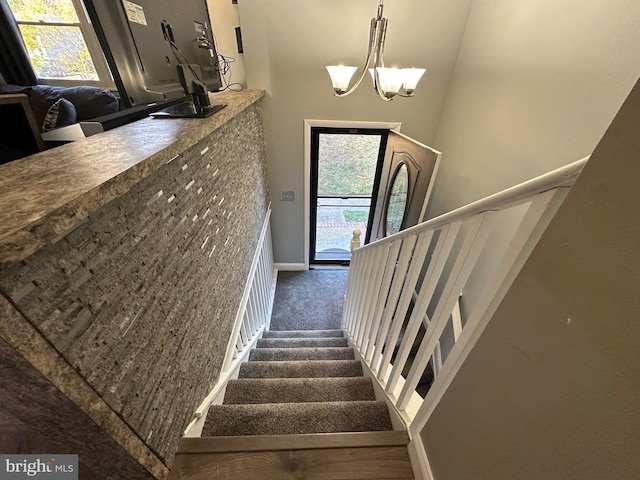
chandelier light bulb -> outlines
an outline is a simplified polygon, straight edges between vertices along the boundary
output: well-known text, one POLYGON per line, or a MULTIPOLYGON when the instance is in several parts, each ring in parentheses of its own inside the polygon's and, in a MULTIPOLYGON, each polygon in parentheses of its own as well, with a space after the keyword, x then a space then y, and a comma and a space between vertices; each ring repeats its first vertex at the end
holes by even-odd
POLYGON ((426 69, 418 68, 404 68, 402 70, 404 78, 403 88, 408 96, 412 96, 415 89, 418 83, 422 76, 426 71, 426 69))
POLYGON ((404 80, 403 72, 401 69, 391 68, 377 67, 376 70, 379 82, 379 86, 383 93, 387 98, 391 98, 397 94, 403 86, 404 80))
POLYGON ((337 95, 338 94, 344 94, 348 89, 349 83, 353 75, 357 69, 357 67, 351 66, 325 66, 328 72, 332 81, 333 87, 337 95))

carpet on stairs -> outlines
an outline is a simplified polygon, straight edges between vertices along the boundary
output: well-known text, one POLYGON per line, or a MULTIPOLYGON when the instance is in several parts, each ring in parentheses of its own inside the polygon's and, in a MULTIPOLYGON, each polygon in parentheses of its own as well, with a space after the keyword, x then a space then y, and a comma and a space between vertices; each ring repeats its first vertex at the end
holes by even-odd
POLYGON ((222 405, 213 405, 209 408, 202 436, 235 436, 387 431, 392 429, 389 413, 385 402, 376 401, 371 380, 363 376, 361 364, 354 359, 354 352, 350 347, 337 345, 346 345, 346 340, 341 330, 306 331, 291 331, 267 332, 259 347, 252 350, 248 361, 241 366, 238 379, 229 382, 222 405))
POLYGON ((362 364, 356 360, 316 360, 314 361, 252 361, 243 363, 240 368, 239 378, 307 378, 330 377, 355 377, 363 375, 362 364))

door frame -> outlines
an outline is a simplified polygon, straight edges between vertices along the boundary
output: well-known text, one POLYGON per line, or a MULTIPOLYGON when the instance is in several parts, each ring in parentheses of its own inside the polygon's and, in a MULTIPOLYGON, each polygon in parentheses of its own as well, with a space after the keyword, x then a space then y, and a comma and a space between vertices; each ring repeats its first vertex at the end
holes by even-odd
POLYGON ((340 128, 384 129, 388 129, 400 133, 401 122, 380 122, 358 121, 332 120, 304 119, 304 214, 305 218, 304 227, 304 270, 308 270, 310 265, 310 227, 311 179, 311 127, 317 127, 340 128))

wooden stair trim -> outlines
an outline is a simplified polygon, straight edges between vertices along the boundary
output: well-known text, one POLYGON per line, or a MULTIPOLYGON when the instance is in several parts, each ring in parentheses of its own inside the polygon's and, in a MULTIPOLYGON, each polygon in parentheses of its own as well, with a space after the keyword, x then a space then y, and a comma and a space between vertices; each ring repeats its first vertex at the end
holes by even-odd
POLYGON ((352 448, 387 446, 407 446, 410 440, 407 431, 382 431, 380 432, 352 432, 288 435, 225 436, 217 437, 182 437, 176 455, 186 454, 245 452, 314 449, 352 448))
POLYGON ((406 446, 383 446, 381 447, 315 449, 222 453, 186 454, 176 456, 169 480, 299 480, 303 479, 326 480, 415 480, 406 446))
POLYGON ((177 455, 168 480, 263 480, 267 479, 290 480, 312 479, 335 480, 414 480, 413 471, 406 446, 383 446, 379 447, 289 450, 245 452, 189 454, 177 455))

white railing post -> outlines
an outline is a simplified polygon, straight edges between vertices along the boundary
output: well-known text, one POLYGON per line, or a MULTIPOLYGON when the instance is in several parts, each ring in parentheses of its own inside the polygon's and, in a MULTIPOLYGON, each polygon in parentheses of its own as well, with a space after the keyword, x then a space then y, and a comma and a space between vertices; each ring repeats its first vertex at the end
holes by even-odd
POLYGON ((353 230, 353 235, 350 244, 350 251, 352 252, 361 246, 361 242, 360 235, 361 237, 361 232, 358 228, 353 230))
MULTIPOLYGON (((364 357, 367 362, 371 363, 373 353, 376 340, 378 337, 381 320, 387 299, 388 294, 395 270, 401 243, 395 242, 381 246, 387 253, 381 283, 381 287, 377 298, 375 301, 376 306, 372 318, 373 325, 370 331, 371 340, 368 344, 364 357)), ((379 341, 385 341, 383 339, 379 341)))
POLYGON ((237 313, 236 318, 232 332, 229 338, 226 355, 223 365, 222 372, 226 372, 229 370, 231 363, 235 357, 233 352, 234 348, 241 352, 245 343, 239 338, 247 334, 247 327, 244 321, 250 299, 251 294, 255 286, 256 276, 259 260, 265 248, 270 248, 270 242, 264 241, 270 237, 269 233, 270 227, 270 215, 271 211, 269 207, 260 235, 256 251, 254 255, 242 298, 237 313))
MULTIPOLYGON (((380 286, 381 278, 384 272, 385 258, 388 248, 382 248, 373 253, 373 272, 371 276, 367 281, 367 286, 366 297, 370 299, 377 299, 380 293, 380 286)), ((362 351, 368 346, 363 342, 371 342, 370 335, 372 320, 372 315, 377 303, 376 301, 371 301, 367 303, 364 315, 364 328, 361 329, 357 341, 358 344, 362 345, 362 351)))
MULTIPOLYGON (((358 290, 358 313, 357 318, 362 319, 358 321, 354 330, 354 339, 359 349, 362 345, 362 335, 366 321, 367 299, 370 298, 366 295, 370 285, 370 280, 376 267, 375 261, 365 262, 363 276, 360 282, 360 287, 358 290)), ((374 251, 374 257, 376 256, 374 251)))
POLYGON ((427 232, 418 236, 410 267, 407 273, 402 289, 402 293, 397 306, 395 312, 386 342, 387 346, 383 354, 380 368, 378 373, 380 378, 385 378, 390 365, 391 357, 393 353, 408 311, 413 294, 433 235, 433 232, 427 232))
POLYGON ((373 357, 373 369, 377 371, 377 377, 382 381, 386 380, 381 376, 381 372, 382 349, 385 344, 387 336, 402 289, 413 251, 416 244, 417 236, 413 235, 402 240, 400 251, 385 308, 380 330, 378 334, 378 341, 375 347, 373 357))
POLYGON ((407 376, 406 381, 398 400, 398 410, 404 410, 424 371, 435 348, 435 344, 442 334, 454 305, 468 278, 482 250, 493 225, 492 219, 496 216, 496 212, 486 212, 475 216, 470 220, 464 243, 461 247, 437 306, 435 310, 428 330, 419 348, 411 368, 407 376))
POLYGON ((396 357, 393 370, 390 376, 388 384, 389 391, 394 391, 397 385, 409 355, 423 318, 429 305, 452 249, 462 222, 455 222, 454 224, 443 227, 440 231, 438 241, 421 287, 419 294, 396 357))

